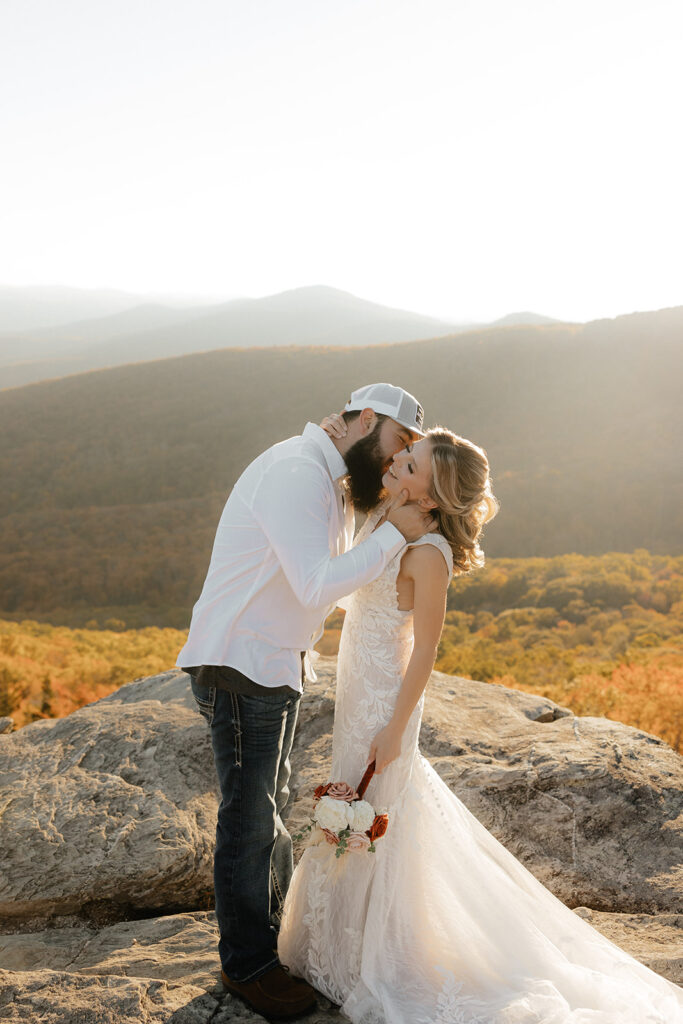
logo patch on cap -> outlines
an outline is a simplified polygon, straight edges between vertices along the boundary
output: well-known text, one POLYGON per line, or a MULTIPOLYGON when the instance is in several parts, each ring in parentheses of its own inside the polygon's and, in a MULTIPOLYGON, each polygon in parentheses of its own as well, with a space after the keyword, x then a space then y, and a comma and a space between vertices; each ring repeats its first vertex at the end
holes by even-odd
POLYGON ((419 429, 422 429, 423 425, 424 413, 422 406, 418 403, 416 403, 415 421, 419 429))

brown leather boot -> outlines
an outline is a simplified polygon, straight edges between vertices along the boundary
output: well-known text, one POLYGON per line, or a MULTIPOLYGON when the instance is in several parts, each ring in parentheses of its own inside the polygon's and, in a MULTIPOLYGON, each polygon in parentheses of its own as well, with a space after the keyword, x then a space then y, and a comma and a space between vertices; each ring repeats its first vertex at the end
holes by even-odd
POLYGON ((221 970, 222 981, 227 990, 240 998, 251 1008, 265 1017, 277 1020, 291 1019, 308 1014, 316 1005, 315 991, 306 981, 294 979, 283 966, 279 964, 254 980, 242 982, 233 981, 221 970))

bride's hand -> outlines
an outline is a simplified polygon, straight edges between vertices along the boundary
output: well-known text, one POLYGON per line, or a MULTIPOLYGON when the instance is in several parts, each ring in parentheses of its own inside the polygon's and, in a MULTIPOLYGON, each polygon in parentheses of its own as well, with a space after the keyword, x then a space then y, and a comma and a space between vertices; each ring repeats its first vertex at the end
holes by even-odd
POLYGON ((331 437, 339 439, 345 437, 347 433, 347 425, 342 415, 338 413, 333 413, 323 419, 319 426, 331 437))
POLYGON ((380 775, 384 769, 400 755, 401 750, 402 731, 390 724, 376 735, 371 745, 367 763, 376 762, 375 773, 380 775))

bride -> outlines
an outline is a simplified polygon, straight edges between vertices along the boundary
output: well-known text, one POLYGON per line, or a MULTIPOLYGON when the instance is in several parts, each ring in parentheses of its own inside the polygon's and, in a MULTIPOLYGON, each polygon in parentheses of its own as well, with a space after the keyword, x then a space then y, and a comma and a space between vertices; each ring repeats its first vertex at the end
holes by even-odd
MULTIPOLYGON (((346 611, 339 652, 331 779, 357 786, 371 761, 377 765, 365 797, 375 807, 388 811, 389 827, 373 853, 348 853, 338 858, 333 844, 308 845, 296 867, 286 899, 278 943, 279 960, 339 1006, 353 1024, 675 1024, 683 1022, 683 991, 631 957, 567 908, 487 830, 440 778, 417 747, 425 687, 432 669, 443 623, 449 578, 484 565, 479 540, 483 526, 497 511, 484 450, 442 428, 434 428, 421 440, 397 454, 382 480, 389 498, 368 516, 356 540, 361 540, 382 522, 386 504, 402 490, 436 517, 439 528, 401 551, 379 577, 344 600, 346 611)), ((344 432, 338 416, 323 422, 329 433, 344 432)))

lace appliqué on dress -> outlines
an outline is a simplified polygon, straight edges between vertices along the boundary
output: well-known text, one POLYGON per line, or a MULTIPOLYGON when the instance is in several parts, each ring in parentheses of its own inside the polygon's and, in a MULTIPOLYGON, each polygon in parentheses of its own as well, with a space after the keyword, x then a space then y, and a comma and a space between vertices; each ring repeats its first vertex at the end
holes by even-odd
POLYGON ((437 1015, 427 1024, 490 1024, 482 1017, 473 1011, 474 1000, 470 997, 460 995, 464 983, 457 980, 452 972, 439 965, 436 969, 446 978, 438 996, 436 1005, 437 1015))
POLYGON ((309 981, 321 992, 335 1003, 341 1003, 343 996, 334 986, 331 979, 329 957, 334 953, 328 948, 325 926, 331 893, 327 881, 327 874, 317 858, 311 858, 308 874, 307 910, 303 917, 302 922, 308 933, 308 942, 306 950, 306 968, 309 981))

